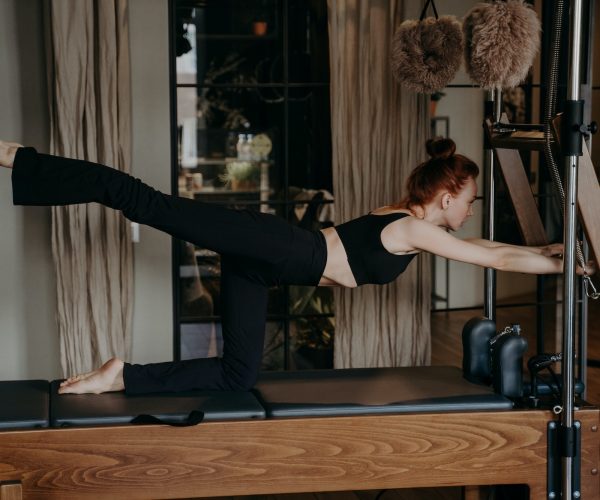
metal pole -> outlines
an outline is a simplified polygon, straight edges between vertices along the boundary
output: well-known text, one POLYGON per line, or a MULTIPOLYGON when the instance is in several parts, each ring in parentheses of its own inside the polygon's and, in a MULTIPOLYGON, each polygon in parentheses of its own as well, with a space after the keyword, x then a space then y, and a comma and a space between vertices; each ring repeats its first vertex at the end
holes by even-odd
MULTIPOLYGON (((563 399, 563 410, 561 416, 561 429, 564 441, 570 445, 565 446, 562 459, 562 499, 571 499, 580 496, 580 492, 573 492, 574 408, 574 341, 576 294, 575 281, 575 257, 576 219, 578 155, 576 149, 565 144, 563 139, 562 144, 565 149, 565 170, 567 178, 566 185, 567 196, 565 202, 564 242, 565 248, 564 262, 563 305, 563 358, 562 365, 563 399)), ((582 13, 582 0, 572 0, 570 16, 571 24, 570 34, 570 70, 565 114, 567 119, 563 124, 563 134, 568 134, 571 124, 572 111, 576 106, 575 101, 579 101, 582 13)), ((578 133, 580 143, 582 135, 578 133)))
MULTIPOLYGON (((485 152, 485 163, 487 176, 485 188, 485 195, 487 206, 487 226, 486 237, 492 242, 495 237, 495 183, 494 179, 495 161, 495 156, 491 145, 485 152)), ((496 321, 496 271, 492 268, 486 268, 484 278, 485 297, 484 304, 484 316, 492 321, 496 321)), ((500 120, 501 100, 501 89, 488 91, 487 100, 491 103, 492 119, 494 123, 500 120)))
MULTIPOLYGON (((595 16, 595 0, 589 0, 587 5, 588 9, 585 15, 588 19, 587 26, 585 30, 584 47, 587 47, 587 60, 582 61, 584 77, 584 81, 580 83, 581 93, 581 97, 587 104, 584 108, 583 123, 590 123, 592 120, 591 112, 593 75, 593 51, 595 16)), ((582 399, 587 399, 587 390, 588 332, 589 302, 585 291, 583 279, 578 290, 581 301, 580 312, 578 325, 579 341, 578 371, 576 380, 582 380, 584 389, 581 395, 582 399)), ((583 249, 584 260, 587 262, 589 255, 589 246, 584 234, 582 251, 583 249)), ((588 151, 592 152, 592 136, 590 133, 585 139, 588 151)))

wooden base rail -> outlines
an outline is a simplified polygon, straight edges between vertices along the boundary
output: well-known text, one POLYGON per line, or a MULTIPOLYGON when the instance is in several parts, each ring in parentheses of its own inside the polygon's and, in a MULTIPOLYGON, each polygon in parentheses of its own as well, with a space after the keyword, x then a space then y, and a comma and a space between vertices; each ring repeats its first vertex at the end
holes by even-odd
MULTIPOLYGON (((556 416, 541 409, 497 412, 384 415, 226 422, 205 422, 195 427, 131 426, 0 432, 0 500, 33 499, 120 499, 182 498, 260 494, 505 484, 528 484, 532 500, 546 499, 547 456, 546 443, 547 423, 556 416)), ((581 464, 582 498, 600 498, 598 475, 599 447, 598 430, 599 412, 596 407, 577 410, 576 417, 582 424, 582 449, 581 464)))

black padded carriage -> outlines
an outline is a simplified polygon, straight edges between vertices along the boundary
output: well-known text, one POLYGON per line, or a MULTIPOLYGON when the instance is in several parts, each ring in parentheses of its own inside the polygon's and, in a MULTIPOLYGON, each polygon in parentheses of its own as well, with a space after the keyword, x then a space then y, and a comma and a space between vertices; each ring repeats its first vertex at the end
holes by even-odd
POLYGON ((49 426, 49 385, 48 381, 42 380, 26 380, 24 381, 1 381, 0 384, 0 419, 0 429, 21 429, 44 428, 49 426))
POLYGON ((91 426, 127 424, 140 415, 149 415, 174 424, 186 423, 193 412, 203 412, 205 420, 263 419, 267 417, 298 417, 431 412, 510 410, 513 402, 484 386, 473 384, 463 379, 461 369, 453 367, 412 367, 408 368, 381 368, 318 370, 290 372, 264 372, 253 392, 202 391, 126 396, 123 392, 77 395, 70 394, 58 395, 59 380, 49 383, 41 380, 0 382, 0 396, 5 403, 0 409, 0 429, 24 429, 40 427, 91 426))
POLYGON ((150 415, 160 419, 167 423, 186 423, 191 412, 198 411, 204 412, 204 420, 265 419, 265 411, 252 393, 248 392, 198 391, 127 396, 122 392, 105 393, 100 395, 90 394, 78 395, 57 393, 60 381, 53 381, 51 388, 51 423, 52 427, 77 426, 89 426, 127 424, 140 415, 150 415))
POLYGON ((262 374, 254 390, 266 410, 268 417, 299 417, 430 412, 508 410, 514 406, 509 399, 494 393, 491 388, 471 383, 463 379, 462 371, 457 367, 429 366, 425 367, 317 370, 290 372, 268 372, 262 374))

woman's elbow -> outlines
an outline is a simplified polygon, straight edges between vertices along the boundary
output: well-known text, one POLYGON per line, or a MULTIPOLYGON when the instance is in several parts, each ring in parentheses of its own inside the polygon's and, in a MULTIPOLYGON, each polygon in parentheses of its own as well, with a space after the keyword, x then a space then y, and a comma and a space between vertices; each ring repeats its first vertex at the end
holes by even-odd
POLYGON ((489 265, 487 266, 499 271, 508 271, 515 270, 515 257, 510 248, 506 247, 499 246, 490 249, 488 256, 489 260, 489 265))
POLYGON ((489 248, 486 253, 484 267, 491 268, 499 271, 503 271, 508 269, 510 265, 510 257, 509 253, 505 251, 504 247, 495 247, 493 248, 489 248))
POLYGON ((488 267, 490 267, 498 271, 506 271, 510 270, 510 264, 509 260, 503 257, 497 257, 492 261, 488 267))

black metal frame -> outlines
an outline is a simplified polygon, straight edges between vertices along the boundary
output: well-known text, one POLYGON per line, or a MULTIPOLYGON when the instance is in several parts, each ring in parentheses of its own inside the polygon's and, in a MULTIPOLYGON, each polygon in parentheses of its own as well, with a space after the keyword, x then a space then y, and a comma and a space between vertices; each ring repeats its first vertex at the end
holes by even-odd
MULTIPOLYGON (((271 88, 275 87, 283 89, 284 106, 283 127, 283 174, 282 178, 283 200, 264 201, 252 200, 236 200, 236 205, 252 206, 261 205, 290 207, 299 204, 306 204, 306 201, 289 200, 289 176, 290 154, 289 145, 290 101, 289 90, 295 88, 329 88, 329 82, 311 82, 301 83, 289 81, 289 44, 288 37, 289 6, 287 0, 277 0, 283 39, 283 81, 279 84, 260 83, 244 85, 234 84, 177 84, 175 44, 175 12, 179 3, 183 3, 188 7, 192 4, 185 0, 169 0, 169 72, 171 136, 171 189, 174 194, 178 194, 177 115, 177 89, 186 87, 201 88, 271 88)), ((187 323, 214 323, 220 316, 210 316, 181 318, 180 309, 181 296, 180 291, 179 263, 181 262, 181 246, 178 240, 173 239, 172 244, 173 325, 173 355, 176 360, 181 360, 181 325, 187 323)), ((290 349, 290 321, 300 318, 333 317, 333 313, 320 315, 310 314, 302 315, 290 313, 289 294, 289 286, 284 286, 283 291, 283 314, 267 314, 267 322, 280 322, 283 326, 284 369, 289 369, 290 349)), ((325 200, 317 203, 322 204, 332 203, 325 200)), ((289 211, 285 209, 286 217, 289 211)), ((214 203, 228 203, 216 201, 214 203)))

